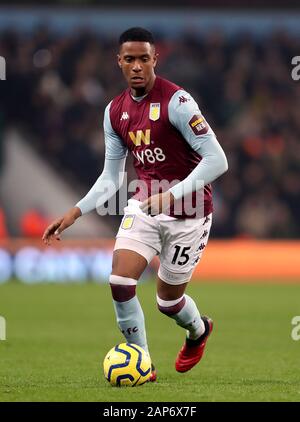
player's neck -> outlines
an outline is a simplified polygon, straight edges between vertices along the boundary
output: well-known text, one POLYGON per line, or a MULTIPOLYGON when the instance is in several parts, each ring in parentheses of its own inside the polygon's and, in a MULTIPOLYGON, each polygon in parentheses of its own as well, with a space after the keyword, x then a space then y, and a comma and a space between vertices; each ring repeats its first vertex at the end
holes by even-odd
POLYGON ((153 77, 145 87, 141 88, 131 88, 131 95, 136 98, 146 96, 150 91, 153 87, 155 82, 156 76, 154 73, 153 77))

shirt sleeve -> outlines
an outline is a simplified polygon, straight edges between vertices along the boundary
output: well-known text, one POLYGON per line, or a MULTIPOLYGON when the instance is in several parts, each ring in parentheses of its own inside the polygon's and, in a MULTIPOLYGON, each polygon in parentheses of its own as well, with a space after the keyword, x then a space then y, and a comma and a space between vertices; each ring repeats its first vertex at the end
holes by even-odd
POLYGON ((119 190, 122 185, 124 180, 125 170, 126 157, 119 159, 111 159, 105 158, 104 168, 101 174, 95 183, 87 194, 76 205, 81 211, 82 215, 88 213, 96 208, 101 206, 115 194, 119 190))
POLYGON ((190 94, 182 90, 178 90, 173 96, 170 101, 168 109, 169 115, 169 119, 172 125, 177 128, 182 135, 189 144, 202 158, 198 165, 194 169, 185 179, 170 189, 175 198, 178 199, 193 192, 210 183, 222 174, 229 168, 225 154, 214 133, 202 114, 197 104, 190 94))
POLYGON ((111 101, 106 108, 104 114, 104 120, 103 124, 104 128, 105 148, 105 157, 109 159, 121 159, 127 157, 127 149, 122 140, 116 133, 112 127, 110 117, 110 111, 111 101))
POLYGON ((110 109, 111 103, 109 103, 105 110, 103 126, 104 126, 105 148, 105 161, 103 171, 95 183, 87 194, 75 205, 80 209, 82 214, 85 214, 101 206, 115 194, 120 188, 124 180, 126 158, 127 156, 127 150, 120 137, 115 132, 112 127, 110 119, 110 109))

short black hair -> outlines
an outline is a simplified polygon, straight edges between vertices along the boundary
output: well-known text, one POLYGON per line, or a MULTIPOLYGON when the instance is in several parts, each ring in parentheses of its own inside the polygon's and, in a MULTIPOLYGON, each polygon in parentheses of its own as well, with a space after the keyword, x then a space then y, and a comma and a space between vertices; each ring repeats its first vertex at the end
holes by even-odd
POLYGON ((132 27, 121 34, 119 40, 120 47, 123 43, 131 41, 149 42, 152 45, 154 45, 154 40, 153 36, 151 32, 143 28, 139 27, 132 27))

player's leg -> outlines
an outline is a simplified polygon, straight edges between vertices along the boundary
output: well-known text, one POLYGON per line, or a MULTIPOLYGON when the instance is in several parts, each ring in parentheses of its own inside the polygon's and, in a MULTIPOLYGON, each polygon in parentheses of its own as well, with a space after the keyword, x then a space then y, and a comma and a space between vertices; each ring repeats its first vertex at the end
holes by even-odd
POLYGON ((128 206, 124 209, 125 213, 117 234, 113 257, 112 273, 110 277, 110 283, 114 302, 114 306, 119 327, 128 342, 136 343, 149 352, 146 337, 144 318, 143 312, 136 294, 136 288, 137 282, 146 267, 157 253, 160 247, 160 238, 158 230, 158 224, 153 218, 143 214, 139 207, 140 202, 133 200, 128 200, 128 206))
MULTIPOLYGON (((140 304, 136 294, 136 286, 138 280, 148 264, 159 251, 161 247, 160 242, 159 225, 155 219, 142 213, 139 207, 141 202, 133 200, 128 200, 128 206, 124 209, 125 213, 119 229, 114 250, 112 275, 110 277, 110 282, 118 325, 126 338, 127 342, 135 343, 139 345, 149 353, 145 328, 144 315, 140 304)), ((155 381, 156 377, 155 369, 153 369, 150 381, 155 381)))
MULTIPOLYGON (((152 248, 130 239, 118 238, 116 244, 116 248, 124 246, 135 250, 123 249, 115 249, 113 257, 113 264, 112 273, 110 277, 110 283, 118 326, 124 335, 128 343, 134 343, 140 346, 150 354, 147 342, 144 315, 140 303, 136 294, 136 286, 138 280, 148 264, 157 252, 152 248)), ((149 381, 154 382, 157 377, 156 370, 152 362, 152 372, 149 381)))
POLYGON ((144 319, 144 315, 136 293, 136 286, 138 280, 148 264, 147 260, 141 255, 134 251, 126 249, 118 249, 114 251, 113 257, 112 272, 109 279, 118 326, 125 337, 128 343, 134 343, 139 345, 149 353, 146 336, 144 319))
POLYGON ((187 282, 180 284, 169 284, 158 277, 157 282, 157 301, 158 309, 164 314, 175 320, 177 324, 187 330, 187 338, 194 340, 198 339, 201 335, 205 333, 205 324, 201 316, 198 308, 195 302, 189 295, 185 294, 185 290, 188 283, 187 282))
POLYGON ((203 355, 208 337, 212 331, 213 323, 211 319, 205 316, 201 316, 198 308, 193 299, 186 294, 184 294, 187 283, 176 285, 171 285, 165 282, 158 277, 157 288, 157 299, 158 309, 167 316, 174 319, 177 324, 186 330, 186 338, 184 344, 178 354, 175 363, 175 367, 178 372, 186 372, 195 366, 201 359, 203 355))
POLYGON ((158 308, 162 313, 175 320, 177 324, 185 329, 187 334, 185 343, 178 356, 176 362, 176 369, 180 372, 184 372, 192 368, 202 357, 208 336, 212 330, 212 321, 208 318, 201 315, 197 306, 193 299, 184 292, 191 277, 196 264, 200 259, 207 242, 211 223, 211 218, 203 218, 202 220, 196 221, 191 221, 186 224, 183 222, 176 222, 166 225, 164 233, 165 240, 161 256, 161 264, 159 269, 157 285, 157 298, 158 308))

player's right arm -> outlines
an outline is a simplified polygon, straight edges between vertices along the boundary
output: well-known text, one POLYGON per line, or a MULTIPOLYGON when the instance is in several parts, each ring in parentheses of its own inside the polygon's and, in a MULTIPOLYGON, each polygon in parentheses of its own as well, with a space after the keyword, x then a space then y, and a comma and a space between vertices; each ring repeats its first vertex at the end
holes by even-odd
POLYGON ((124 179, 127 150, 122 141, 112 128, 110 120, 110 104, 105 108, 104 121, 104 128, 106 152, 105 153, 105 161, 103 171, 88 193, 73 207, 64 215, 50 224, 45 231, 42 239, 46 245, 50 245, 53 238, 60 240, 60 235, 64 230, 72 225, 80 216, 89 212, 102 205, 114 195, 121 186, 124 179))

